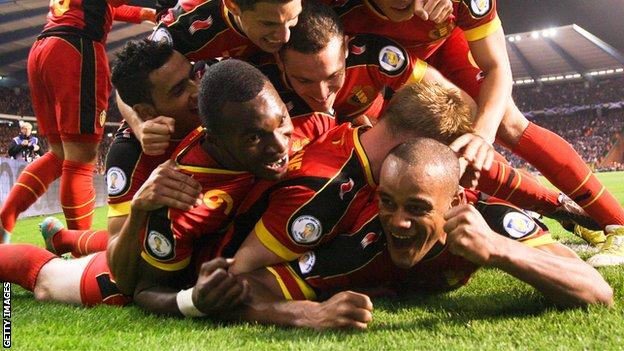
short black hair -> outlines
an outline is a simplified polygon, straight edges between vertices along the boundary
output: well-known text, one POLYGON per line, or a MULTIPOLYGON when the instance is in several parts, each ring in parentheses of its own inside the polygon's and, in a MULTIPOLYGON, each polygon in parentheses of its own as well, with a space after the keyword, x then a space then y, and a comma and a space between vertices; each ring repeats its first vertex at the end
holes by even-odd
POLYGON ((317 53, 324 49, 334 37, 344 38, 344 27, 339 17, 333 9, 327 5, 317 0, 304 0, 302 4, 302 11, 298 18, 297 25, 292 28, 289 41, 283 45, 279 52, 282 58, 286 50, 291 49, 301 53, 317 53))
MULTIPOLYGON (((259 3, 263 2, 274 3, 287 3, 295 0, 233 0, 233 2, 237 4, 241 11, 242 12, 249 10, 254 10, 256 4, 259 3)), ((307 0, 301 0, 304 2, 307 0)))
POLYGON ((153 71, 160 68, 170 59, 174 52, 172 46, 163 41, 157 42, 146 39, 142 40, 134 41, 128 41, 117 55, 112 67, 112 71, 111 80, 123 101, 127 104, 131 106, 141 103, 148 103, 153 104, 151 93, 153 87, 149 80, 149 74, 153 71))
POLYGON ((230 102, 241 103, 249 101, 255 98, 263 89, 270 80, 256 68, 250 64, 236 59, 227 59, 208 67, 203 75, 198 96, 199 112, 204 126, 210 131, 217 133, 223 131, 224 122, 222 114, 223 108, 225 104, 230 102))

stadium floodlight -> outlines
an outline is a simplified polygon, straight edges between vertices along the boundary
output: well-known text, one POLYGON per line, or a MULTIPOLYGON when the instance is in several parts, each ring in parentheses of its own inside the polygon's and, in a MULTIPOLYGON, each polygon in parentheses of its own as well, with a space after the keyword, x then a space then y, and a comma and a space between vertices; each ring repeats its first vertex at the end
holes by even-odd
POLYGON ((581 74, 577 73, 573 75, 573 78, 580 78, 581 76, 581 74))
POLYGON ((618 68, 614 71, 618 73, 624 72, 624 68, 618 68))
POLYGON ((2 80, 6 77, 0 75, 0 80, 2 80))
POLYGON ((515 41, 520 41, 522 39, 520 35, 515 35, 515 41))
POLYGON ((539 32, 535 31, 534 30, 531 34, 531 36, 534 40, 535 39, 539 38, 540 34, 539 36, 539 32))
POLYGON ((602 75, 606 74, 606 71, 604 70, 600 70, 599 72, 598 70, 598 75, 602 75))
POLYGON ((509 43, 510 42, 514 42, 515 40, 515 36, 511 36, 509 37, 508 38, 509 43))
POLYGON ((557 29, 555 28, 549 28, 548 31, 550 37, 552 37, 556 35, 557 31, 557 29))
POLYGON ((598 72, 597 71, 593 71, 589 73, 591 76, 594 76, 598 74, 598 72))
POLYGON ((564 76, 559 75, 561 76, 556 76, 555 80, 556 78, 556 80, 560 80, 564 79, 564 76))
POLYGON ((526 79, 522 82, 527 83, 532 83, 535 81, 532 79, 526 79))
POLYGON ((606 71, 607 74, 611 74, 615 72, 613 69, 610 69, 606 71))

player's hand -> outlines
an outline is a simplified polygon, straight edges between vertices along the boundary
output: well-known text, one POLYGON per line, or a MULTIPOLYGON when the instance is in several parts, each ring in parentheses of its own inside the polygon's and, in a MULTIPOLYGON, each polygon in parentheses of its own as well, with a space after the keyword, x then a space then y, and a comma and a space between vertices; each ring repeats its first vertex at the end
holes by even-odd
POLYGON ((459 183, 462 187, 466 188, 473 189, 477 187, 481 172, 476 170, 462 157, 459 158, 460 172, 460 179, 459 183))
POLYGON ((40 146, 36 144, 34 144, 33 147, 33 151, 36 152, 40 150, 40 146))
POLYGON ((29 141, 27 140, 22 140, 21 145, 22 146, 27 146, 29 145, 29 141))
POLYGON ((219 312, 226 312, 244 302, 250 299, 250 288, 247 281, 238 279, 227 271, 234 261, 233 259, 217 258, 204 263, 201 267, 198 278, 194 289, 192 298, 195 306, 202 312, 210 315, 219 312))
POLYGON ((429 20, 435 23, 440 23, 446 21, 453 11, 453 6, 451 0, 427 0, 421 1, 417 0, 415 15, 419 17, 424 20, 429 20), (418 4, 420 1, 421 5, 420 10, 418 4), (426 16, 426 18, 423 17, 423 12, 426 16))
POLYGON ((152 155, 152 156, 164 154, 169 145, 171 137, 175 130, 175 119, 164 116, 161 116, 145 121, 140 124, 139 130, 136 134, 142 146, 143 151, 148 155, 152 155))
POLYGON ((459 157, 463 157, 475 171, 489 170, 491 168, 494 158, 494 149, 490 143, 480 136, 474 133, 466 133, 452 142, 449 146, 457 155, 459 157))
POLYGON ((318 305, 318 310, 312 312, 310 326, 315 329, 319 330, 332 329, 353 329, 364 330, 372 320, 372 314, 373 306, 370 298, 366 295, 350 291, 344 291, 335 295, 318 305))
POLYGON ((151 8, 143 7, 140 11, 140 17, 141 21, 147 21, 152 23, 155 24, 157 23, 156 16, 156 10, 155 10, 151 8))
POLYGON ((191 177, 176 170, 174 161, 168 160, 156 168, 134 196, 131 204, 133 208, 144 211, 151 211, 165 206, 182 210, 189 210, 196 206, 201 204, 201 194, 202 188, 200 183, 191 177))
POLYGON ((497 244, 502 237, 492 231, 480 213, 472 206, 472 205, 464 204, 451 208, 444 216, 446 222, 444 226, 444 230, 447 234, 446 242, 449 250, 453 254, 461 256, 478 265, 486 265, 492 256, 497 252, 498 248, 497 244))

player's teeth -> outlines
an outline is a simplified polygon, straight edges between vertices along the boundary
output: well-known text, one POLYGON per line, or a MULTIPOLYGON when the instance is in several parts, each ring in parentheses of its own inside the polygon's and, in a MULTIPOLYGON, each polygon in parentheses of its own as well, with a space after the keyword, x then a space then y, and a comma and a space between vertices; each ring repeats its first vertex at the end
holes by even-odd
POLYGON ((393 232, 391 232, 391 234, 392 236, 397 238, 400 239, 409 239, 412 238, 408 235, 403 235, 393 232))

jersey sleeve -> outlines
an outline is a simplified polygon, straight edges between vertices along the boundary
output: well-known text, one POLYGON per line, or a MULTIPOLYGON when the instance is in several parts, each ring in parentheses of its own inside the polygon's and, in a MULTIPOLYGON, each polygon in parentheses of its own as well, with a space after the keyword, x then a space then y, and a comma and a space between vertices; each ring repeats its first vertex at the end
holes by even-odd
POLYGON ((315 191, 304 186, 290 186, 278 189, 272 194, 269 206, 255 226, 254 231, 258 238, 266 248, 286 261, 290 261, 297 258, 320 241, 323 231, 321 223, 315 217, 303 215, 296 218, 291 224, 291 217, 315 195, 315 191))
POLYGON ((293 152, 297 152, 311 142, 315 140, 327 131, 335 127, 336 125, 336 121, 334 117, 328 114, 320 112, 313 112, 290 117, 293 124, 292 148, 293 152))
POLYGON ((475 205, 476 209, 481 213, 491 229, 497 233, 510 239, 518 241, 532 247, 540 246, 556 242, 548 231, 546 226, 520 209, 502 200, 492 197, 482 195, 475 205))
POLYGON ((476 41, 484 38, 503 27, 497 14, 496 7, 496 0, 482 0, 478 1, 472 0, 461 0, 457 6, 456 21, 457 25, 463 30, 467 41, 476 41))
POLYGON ((362 35, 357 37, 350 43, 351 47, 351 53, 359 48, 365 48, 363 56, 367 62, 368 73, 374 83, 374 85, 380 89, 386 86, 396 90, 407 83, 419 83, 423 78, 427 68, 427 63, 417 58, 412 58, 407 51, 398 43, 386 37, 374 35, 362 35))
POLYGON ((317 296, 315 290, 309 285, 305 281, 291 266, 290 264, 285 263, 281 264, 275 265, 266 268, 274 277, 282 292, 284 298, 288 300, 316 300, 317 296))
POLYGON ((149 175, 138 168, 142 155, 141 146, 129 130, 127 137, 120 133, 114 140, 109 150, 106 160, 106 175, 108 199, 108 217, 115 217, 128 215, 130 211, 130 203, 133 196, 149 175))
POLYGON ((190 264, 193 251, 193 247, 194 239, 193 234, 183 228, 180 224, 179 217, 179 211, 165 208, 150 212, 148 217, 144 232, 142 234, 142 245, 141 256, 145 262, 158 269, 166 271, 176 271, 184 269, 190 264))
POLYGON ((142 23, 141 14, 142 7, 125 5, 122 5, 118 7, 114 7, 114 21, 121 21, 131 23, 142 23))

